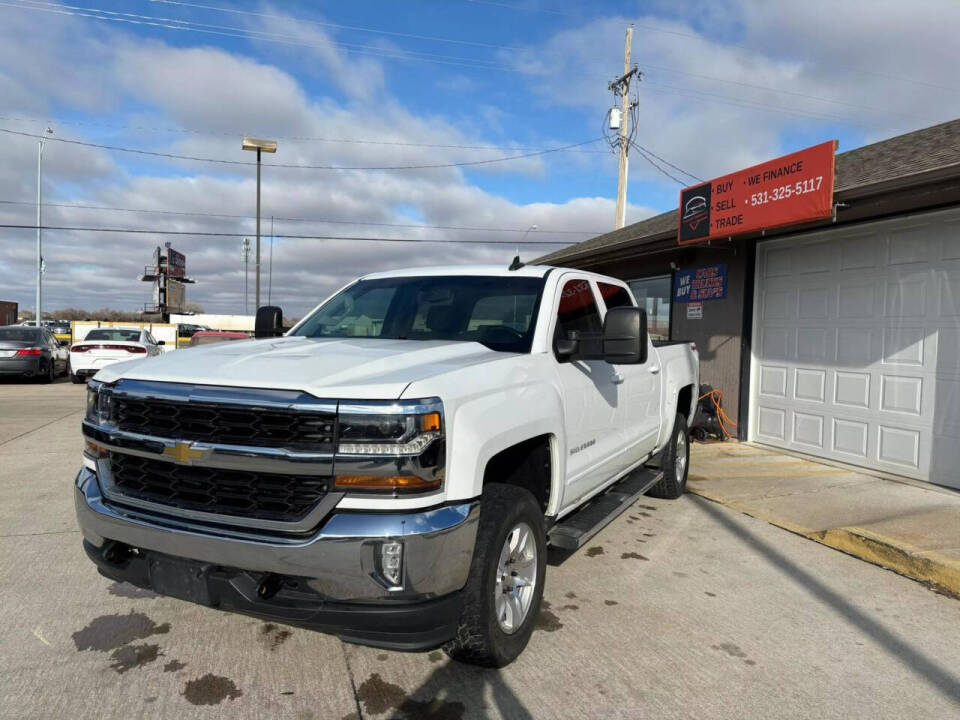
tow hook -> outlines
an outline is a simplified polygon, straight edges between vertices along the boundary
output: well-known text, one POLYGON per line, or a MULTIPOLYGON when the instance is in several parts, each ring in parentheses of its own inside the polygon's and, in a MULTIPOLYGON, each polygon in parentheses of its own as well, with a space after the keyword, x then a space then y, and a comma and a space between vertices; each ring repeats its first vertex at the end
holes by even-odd
POLYGON ((257 588, 257 594, 261 599, 268 600, 274 596, 283 586, 283 582, 280 576, 273 574, 267 574, 257 588))

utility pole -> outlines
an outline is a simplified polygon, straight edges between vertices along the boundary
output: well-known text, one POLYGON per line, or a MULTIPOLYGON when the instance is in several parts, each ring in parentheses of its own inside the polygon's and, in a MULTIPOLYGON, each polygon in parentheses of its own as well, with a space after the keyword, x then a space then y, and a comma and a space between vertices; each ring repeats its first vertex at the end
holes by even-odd
POLYGON ((249 287, 248 289, 250 246, 250 238, 244 238, 242 242, 242 255, 245 267, 244 273, 245 277, 244 308, 244 314, 249 315, 248 309, 249 287))
POLYGON ((639 74, 636 66, 631 70, 630 65, 633 25, 626 29, 626 35, 624 55, 624 74, 607 85, 621 100, 619 131, 619 163, 615 229, 621 229, 625 224, 626 198, 627 181, 628 177, 629 117, 630 106, 629 93, 630 82, 632 77, 639 74))

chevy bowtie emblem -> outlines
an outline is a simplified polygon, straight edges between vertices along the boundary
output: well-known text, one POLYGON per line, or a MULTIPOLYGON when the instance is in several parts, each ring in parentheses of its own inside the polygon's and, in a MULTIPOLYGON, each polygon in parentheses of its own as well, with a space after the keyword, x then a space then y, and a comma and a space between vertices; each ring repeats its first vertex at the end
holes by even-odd
POLYGON ((172 458, 179 463, 186 463, 190 461, 198 459, 204 456, 205 452, 203 450, 193 449, 189 443, 179 442, 173 446, 164 448, 163 454, 172 458))

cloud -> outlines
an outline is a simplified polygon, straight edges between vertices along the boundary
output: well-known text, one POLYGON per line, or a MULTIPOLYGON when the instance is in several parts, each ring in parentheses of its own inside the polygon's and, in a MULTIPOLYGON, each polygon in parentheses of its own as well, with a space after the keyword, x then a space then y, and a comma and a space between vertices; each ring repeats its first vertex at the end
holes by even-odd
MULTIPOLYGON (((119 109, 102 117, 109 124, 130 126, 114 143, 190 155, 253 160, 238 147, 242 132, 279 137, 280 151, 264 163, 378 166, 437 164, 498 157, 502 151, 453 147, 491 145, 477 127, 443 115, 413 111, 382 91, 373 114, 348 91, 343 99, 308 92, 301 77, 265 61, 211 46, 180 47, 69 19, 60 21, 63 63, 74 53, 85 54, 91 33, 98 37, 97 69, 77 63, 77 73, 94 73, 108 92, 101 101, 119 109), (169 126, 204 130, 182 134, 136 129, 169 126), (369 138, 381 144, 327 142, 323 139, 369 138), (451 147, 415 147, 412 143, 451 147)), ((594 196, 555 203, 517 203, 474 185, 471 176, 506 174, 541 178, 546 169, 595 162, 595 156, 550 156, 464 170, 455 168, 402 171, 313 171, 263 167, 263 295, 267 293, 270 215, 276 216, 276 234, 443 240, 504 240, 507 244, 413 243, 278 238, 274 244, 272 299, 294 315, 303 313, 330 292, 359 274, 396 267, 477 262, 507 265, 530 224, 540 226, 528 239, 570 242, 612 227, 613 200, 594 196), (472 228, 509 228, 513 233, 394 226, 390 224, 439 225, 472 228)), ((137 308, 150 300, 150 285, 137 280, 155 248, 168 240, 187 255, 188 274, 198 281, 186 294, 210 311, 241 312, 244 282, 239 235, 254 236, 254 222, 248 217, 208 217, 56 207, 64 201, 119 208, 169 209, 176 212, 247 216, 254 214, 254 168, 148 159, 52 142, 46 154, 44 223, 49 225, 237 233, 234 237, 61 231, 44 232, 44 254, 49 268, 44 278, 45 307, 137 308)), ((33 306, 34 231, 27 229, 5 233, 0 261, 0 282, 5 298, 33 306)), ((36 141, 11 139, 7 163, 0 167, 0 197, 28 202, 34 197, 36 141)), ((22 27, 13 35, 0 28, 0 44, 19 59, 6 66, 16 75, 45 50, 32 45, 22 27)), ((323 66, 344 82, 352 72, 365 73, 374 88, 380 66, 357 65, 328 53, 323 66)), ((97 140, 110 131, 95 124, 55 127, 59 136, 97 140)), ((1 222, 32 224, 34 205, 0 205, 1 222)), ((61 95, 40 79, 34 91, 41 107, 52 107, 61 95)), ((557 245, 520 248, 524 257, 535 257, 557 245)), ((631 216, 650 214, 651 208, 630 207, 631 216)), ((26 114, 34 106, 10 107, 26 114)))

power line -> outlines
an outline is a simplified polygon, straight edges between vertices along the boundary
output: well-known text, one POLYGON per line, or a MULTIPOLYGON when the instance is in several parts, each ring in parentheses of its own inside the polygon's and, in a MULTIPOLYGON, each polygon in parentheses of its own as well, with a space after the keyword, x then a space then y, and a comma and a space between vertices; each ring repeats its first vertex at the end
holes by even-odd
MULTIPOLYGON (((545 155, 597 142, 602 138, 593 139, 556 148, 498 158, 453 163, 397 166, 343 166, 321 165, 304 165, 277 163, 263 163, 263 167, 294 169, 354 171, 381 171, 438 169, 484 165, 545 155)), ((154 157, 239 166, 257 166, 256 162, 193 156, 146 150, 47 136, 4 128, 0 128, 0 132, 32 138, 41 138, 62 143, 154 157)))
MULTIPOLYGON (((324 235, 286 234, 275 234, 276 238, 291 240, 319 240, 365 242, 412 243, 502 245, 566 245, 577 244, 577 241, 511 240, 442 239, 434 238, 394 238, 369 236, 363 237, 324 235)), ((149 235, 219 237, 233 238, 247 236, 248 232, 175 231, 167 230, 90 227, 66 226, 42 226, 40 230, 74 232, 119 233, 135 235, 149 235)), ((20 229, 37 230, 37 224, 0 224, 0 229, 20 229)))
POLYGON ((695 175, 664 159, 647 148, 632 140, 631 141, 632 145, 639 150, 655 158, 661 162, 687 176, 699 182, 706 182, 695 175))
MULTIPOLYGON (((293 36, 241 28, 211 29, 226 26, 219 26, 151 16, 42 2, 38 0, 20 0, 20 4, 0 1, 0 6, 82 17, 99 20, 157 27, 162 29, 202 33, 251 40, 260 40, 295 46, 326 49, 327 45, 285 39, 293 36), (33 2, 38 4, 28 6, 25 2, 33 2), (148 20, 131 18, 153 18, 148 20), (131 17, 117 17, 123 15, 131 17)), ((519 68, 479 58, 467 58, 460 56, 448 56, 405 50, 394 52, 330 40, 327 44, 355 54, 430 62, 455 66, 515 73, 528 76, 532 73, 519 68)), ((715 81, 728 82, 769 92, 791 94, 824 102, 836 102, 858 108, 877 111, 866 106, 788 91, 782 91, 769 87, 699 75, 685 71, 662 67, 663 72, 673 72, 715 81)), ((849 123, 849 118, 820 115, 775 105, 764 104, 740 98, 734 98, 748 102, 739 106, 750 109, 767 109, 788 114, 800 115, 849 123)), ((958 89, 899 78, 895 79, 953 91, 958 89)), ((481 3, 507 7, 517 10, 523 9, 495 3, 481 3)), ((903 117, 927 117, 909 115, 902 113, 891 113, 903 117)), ((648 26, 644 26, 648 29, 663 30, 648 26)), ((582 77, 601 77, 587 74, 582 77)))
POLYGON ((172 0, 150 0, 150 2, 207 10, 271 19, 276 19, 297 22, 304 22, 318 26, 355 31, 387 35, 404 38, 473 46, 496 49, 516 50, 520 48, 483 42, 435 36, 428 36, 357 26, 345 25, 305 18, 251 11, 172 0))
POLYGON ((661 173, 673 180, 683 187, 685 187, 689 184, 679 179, 661 167, 649 156, 645 153, 641 147, 631 140, 630 145, 636 149, 641 156, 650 164, 661 173))
MULTIPOLYGON (((371 222, 336 220, 321 218, 309 218, 274 216, 274 220, 288 222, 302 222, 324 224, 334 224, 423 229, 435 229, 480 232, 525 233, 528 229, 518 228, 498 228, 402 223, 371 222)), ((43 202, 44 208, 54 207, 58 208, 154 214, 194 217, 203 217, 227 219, 245 219, 254 220, 255 216, 236 214, 228 214, 204 212, 175 211, 169 210, 104 206, 73 203, 57 203, 43 202)), ((544 228, 540 233, 567 234, 587 234, 600 235, 603 231, 573 230, 551 230, 544 228)), ((36 206, 36 201, 0 200, 0 205, 36 206)))
MULTIPOLYGON (((60 125, 101 128, 152 133, 164 132, 174 134, 189 134, 235 138, 241 136, 255 134, 245 131, 221 131, 184 128, 160 127, 111 123, 102 121, 88 121, 65 119, 51 117, 43 118, 0 115, 0 120, 35 124, 60 125)), ((493 150, 513 152, 551 150, 556 148, 517 146, 447 144, 373 140, 369 139, 279 135, 271 132, 271 139, 342 144, 355 144, 444 149, 493 150)), ((606 154, 605 150, 587 150, 570 148, 563 152, 598 154, 606 154)))

